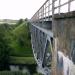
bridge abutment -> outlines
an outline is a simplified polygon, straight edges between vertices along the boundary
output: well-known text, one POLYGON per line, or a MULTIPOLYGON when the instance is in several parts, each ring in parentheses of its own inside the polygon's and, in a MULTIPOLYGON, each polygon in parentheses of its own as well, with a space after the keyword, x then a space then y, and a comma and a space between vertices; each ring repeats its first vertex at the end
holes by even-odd
POLYGON ((55 17, 54 21, 55 25, 53 26, 55 26, 55 30, 54 33, 55 37, 58 37, 58 50, 61 50, 64 54, 69 56, 70 58, 71 52, 72 47, 71 49, 72 45, 71 47, 72 43, 72 40, 75 41, 75 12, 71 12, 71 13, 62 14, 58 15, 55 15, 55 17))
MULTIPOLYGON (((57 38, 57 51, 61 51, 64 55, 64 56, 68 56, 70 60, 72 60, 74 64, 75 62, 75 12, 69 12, 71 13, 67 13, 58 15, 58 14, 54 16, 54 28, 53 26, 54 32, 54 37, 57 38)), ((61 72, 57 71, 57 74, 58 75, 65 75, 63 73, 63 69, 61 72)), ((58 62, 57 64, 58 61, 55 62, 54 60, 53 63, 54 61, 57 66, 58 62)), ((55 70, 58 68, 56 66, 56 69, 55 70)), ((56 59, 58 59, 57 56, 56 59)), ((52 74, 55 75, 56 75, 56 74, 52 74)), ((54 55, 55 57, 55 54, 54 55)))

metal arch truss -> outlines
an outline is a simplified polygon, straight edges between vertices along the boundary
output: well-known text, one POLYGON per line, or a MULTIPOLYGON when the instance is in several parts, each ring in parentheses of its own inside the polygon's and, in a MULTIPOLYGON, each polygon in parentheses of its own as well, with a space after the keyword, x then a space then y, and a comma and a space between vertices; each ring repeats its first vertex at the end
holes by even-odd
POLYGON ((50 31, 51 34, 49 35, 45 33, 49 33, 47 32, 49 31, 45 32, 47 31, 43 29, 41 29, 38 27, 34 25, 31 25, 30 29, 31 33, 31 40, 32 46, 34 57, 36 61, 36 62, 38 65, 42 70, 45 75, 47 74, 48 75, 49 74, 50 75, 50 66, 51 58, 52 52, 51 54, 52 48, 52 41, 53 35, 50 31), (50 49, 50 50, 49 51, 49 49, 50 49))

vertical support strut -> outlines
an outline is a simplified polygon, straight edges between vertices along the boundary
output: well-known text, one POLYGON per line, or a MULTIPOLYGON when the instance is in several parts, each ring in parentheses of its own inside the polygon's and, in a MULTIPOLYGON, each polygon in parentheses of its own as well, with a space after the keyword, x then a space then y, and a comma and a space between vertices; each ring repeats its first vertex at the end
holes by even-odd
MULTIPOLYGON (((51 66, 48 67, 49 61, 50 63, 50 60, 51 56, 50 58, 51 51, 50 53, 48 48, 49 44, 52 44, 51 43, 50 36, 45 33, 44 32, 40 30, 36 27, 32 25, 31 25, 30 29, 31 27, 31 40, 33 51, 34 57, 39 67, 42 68, 43 71, 45 75, 50 75, 51 71, 49 67, 51 66)), ((52 51, 51 48, 50 50, 52 51)), ((50 45, 50 46, 51 46, 52 45, 50 45)))

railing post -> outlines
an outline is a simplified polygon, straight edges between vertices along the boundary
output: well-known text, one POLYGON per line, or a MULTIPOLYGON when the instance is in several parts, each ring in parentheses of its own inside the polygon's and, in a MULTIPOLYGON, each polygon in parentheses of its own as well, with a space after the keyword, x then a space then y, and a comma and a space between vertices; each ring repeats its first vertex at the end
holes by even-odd
POLYGON ((45 5, 45 22, 46 20, 46 3, 45 5))
POLYGON ((59 0, 59 9, 58 13, 60 14, 60 10, 61 0, 59 0))
POLYGON ((55 0, 52 0, 52 29, 54 32, 54 4, 55 0))
POLYGON ((68 0, 68 12, 70 12, 71 0, 68 0))
POLYGON ((38 23, 39 21, 39 11, 37 12, 38 14, 38 23))
POLYGON ((43 19, 44 17, 44 5, 43 7, 43 19))
POLYGON ((50 0, 48 2, 48 21, 49 19, 49 18, 50 14, 49 16, 50 10, 50 0))

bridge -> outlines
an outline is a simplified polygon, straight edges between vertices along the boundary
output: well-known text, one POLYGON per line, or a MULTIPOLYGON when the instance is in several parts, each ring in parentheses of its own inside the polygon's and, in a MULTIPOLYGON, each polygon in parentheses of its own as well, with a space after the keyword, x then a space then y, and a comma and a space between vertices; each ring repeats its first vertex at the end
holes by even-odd
POLYGON ((39 71, 45 75, 75 75, 75 73, 74 73, 71 71, 72 67, 70 64, 72 64, 72 66, 75 62, 75 57, 74 59, 75 55, 75 0, 46 0, 46 1, 40 8, 33 16, 30 21, 31 25, 30 24, 31 39, 32 47, 35 60, 38 65, 38 71, 39 71), (66 63, 67 67, 64 66, 66 63))

